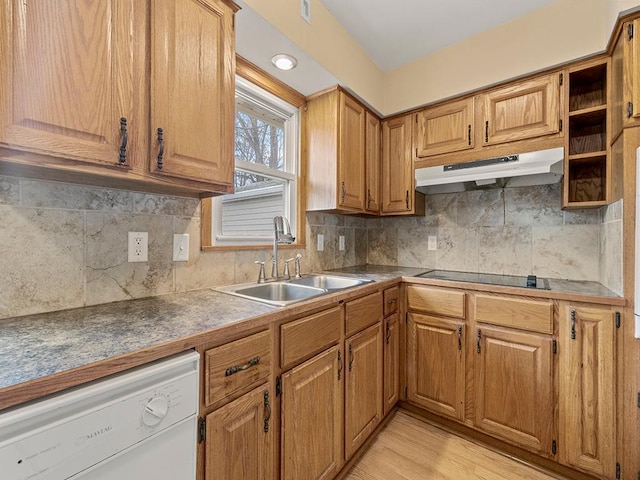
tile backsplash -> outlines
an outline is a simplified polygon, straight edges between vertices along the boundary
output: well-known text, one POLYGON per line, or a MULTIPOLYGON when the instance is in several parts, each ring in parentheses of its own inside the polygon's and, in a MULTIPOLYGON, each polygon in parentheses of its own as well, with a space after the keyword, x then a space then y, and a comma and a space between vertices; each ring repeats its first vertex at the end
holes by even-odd
MULTIPOLYGON (((200 251, 200 201, 195 199, 0 176, 0 253, 3 283, 0 293, 0 319, 9 317, 250 281, 258 276, 254 260, 270 261, 271 253, 269 249, 200 251), (128 231, 149 231, 149 262, 128 264, 126 247, 128 231), (190 258, 188 262, 172 262, 173 233, 188 233, 190 237, 190 258)), ((428 196, 426 217, 369 218, 312 212, 307 214, 307 249, 287 250, 287 254, 303 253, 302 272, 352 266, 366 263, 522 275, 530 273, 548 277, 599 281, 619 294, 621 287, 622 201, 599 210, 565 211, 560 210, 560 185, 516 189, 490 190, 428 196), (437 251, 427 249, 427 236, 437 236, 437 251), (316 250, 318 234, 324 235, 324 252, 316 250), (339 237, 344 236, 345 250, 339 250, 339 237)))

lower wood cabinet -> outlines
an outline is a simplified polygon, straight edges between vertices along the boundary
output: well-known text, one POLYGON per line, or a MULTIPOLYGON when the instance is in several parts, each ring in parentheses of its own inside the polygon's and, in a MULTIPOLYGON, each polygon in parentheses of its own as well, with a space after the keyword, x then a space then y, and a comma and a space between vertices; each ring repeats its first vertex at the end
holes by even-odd
POLYGON ((282 375, 281 426, 281 479, 286 480, 316 480, 333 478, 343 465, 343 437, 344 361, 343 352, 338 346, 334 346, 282 375))
POLYGON ((407 392, 409 401, 441 415, 463 421, 464 411, 465 373, 465 350, 463 341, 464 323, 460 321, 445 319, 409 312, 407 326, 407 392))
POLYGON ((559 385, 559 401, 560 459, 563 463, 587 472, 608 478, 615 478, 616 469, 615 450, 615 379, 614 375, 615 353, 615 313, 611 308, 591 305, 577 305, 563 303, 560 310, 561 314, 559 336, 560 342, 559 369, 561 381, 559 385))
POLYGON ((207 436, 206 443, 205 480, 264 480, 272 478, 273 462, 272 394, 267 383, 252 391, 211 413, 205 417, 207 436))
POLYGON ((350 458, 364 442, 375 429, 381 420, 383 413, 383 382, 382 334, 379 321, 363 331, 354 335, 346 340, 346 344, 345 401, 345 459, 350 458))
POLYGON ((384 319, 385 331, 384 331, 383 354, 384 369, 383 374, 383 416, 387 415, 399 400, 400 376, 399 370, 400 356, 399 313, 394 313, 384 319))
POLYGON ((537 453, 551 456, 554 430, 553 383, 553 357, 551 336, 542 335, 482 325, 478 325, 476 333, 476 355, 474 359, 474 423, 477 428, 517 444, 537 453))

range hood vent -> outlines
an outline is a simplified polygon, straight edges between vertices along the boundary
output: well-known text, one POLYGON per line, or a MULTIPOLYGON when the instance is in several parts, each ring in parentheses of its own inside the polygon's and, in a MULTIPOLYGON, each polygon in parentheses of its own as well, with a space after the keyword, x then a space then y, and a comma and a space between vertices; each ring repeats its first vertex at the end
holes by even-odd
POLYGON ((557 148, 493 158, 463 163, 458 163, 440 166, 416 169, 416 189, 426 194, 456 192, 486 188, 500 188, 538 185, 556 183, 562 179, 564 154, 564 147, 557 148))

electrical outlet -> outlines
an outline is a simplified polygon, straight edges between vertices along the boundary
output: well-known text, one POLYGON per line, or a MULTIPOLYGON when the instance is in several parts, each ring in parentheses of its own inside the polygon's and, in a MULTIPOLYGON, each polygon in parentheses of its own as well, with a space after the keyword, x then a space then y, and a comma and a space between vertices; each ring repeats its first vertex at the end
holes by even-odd
POLYGON ((322 234, 318 234, 317 237, 317 251, 324 251, 324 235, 322 234))
POLYGON ((339 238, 339 249, 340 251, 344 251, 345 249, 345 237, 344 235, 340 235, 339 238))
POLYGON ((189 257, 189 234, 174 234, 173 239, 173 261, 188 261, 189 257))
POLYGON ((437 250, 437 236, 428 236, 428 249, 429 251, 433 251, 437 250))
POLYGON ((128 262, 148 262, 148 232, 128 232, 128 262))

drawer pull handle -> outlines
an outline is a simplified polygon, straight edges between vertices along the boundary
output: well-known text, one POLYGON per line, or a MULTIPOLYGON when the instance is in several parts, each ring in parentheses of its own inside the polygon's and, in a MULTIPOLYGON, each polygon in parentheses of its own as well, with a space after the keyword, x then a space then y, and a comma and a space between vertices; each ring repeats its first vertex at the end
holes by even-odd
POLYGON ((237 373, 248 369, 253 366, 260 364, 260 357, 256 356, 249 360, 246 364, 234 366, 227 368, 225 372, 225 376, 230 376, 237 373))
POLYGON ((481 331, 479 328, 477 331, 477 353, 480 354, 481 352, 481 331))
POLYGON ((571 310, 570 314, 571 320, 571 339, 574 340, 576 339, 576 314, 575 310, 571 310))
POLYGON ((462 326, 458 326, 458 331, 457 329, 458 337, 457 335, 458 345, 458 350, 462 350, 462 332, 463 328, 462 326))
POLYGON ((390 328, 390 324, 388 320, 386 323, 386 344, 389 344, 390 342, 391 335, 390 328))
POLYGON ((341 352, 340 348, 337 353, 338 366, 338 370, 337 377, 338 381, 341 380, 343 365, 341 353, 341 352))
POLYGON ((268 434, 269 428, 269 424, 271 416, 271 407, 269 399, 269 393, 267 389, 264 393, 264 404, 266 411, 266 415, 264 419, 264 432, 268 434))
POLYGON ((352 346, 350 343, 348 348, 350 359, 349 358, 348 370, 351 371, 352 371, 353 362, 354 360, 354 356, 352 346))
POLYGON ((387 303, 390 304, 394 304, 398 301, 397 300, 396 298, 391 298, 393 299, 389 299, 387 303))

